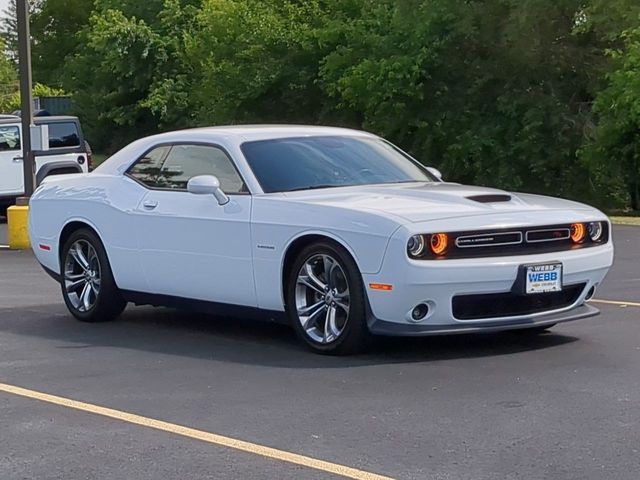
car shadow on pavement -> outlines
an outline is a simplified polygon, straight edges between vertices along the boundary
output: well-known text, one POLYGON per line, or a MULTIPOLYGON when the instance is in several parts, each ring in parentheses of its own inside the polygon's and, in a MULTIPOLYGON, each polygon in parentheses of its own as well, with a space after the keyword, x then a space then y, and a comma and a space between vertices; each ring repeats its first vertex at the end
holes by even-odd
POLYGON ((561 346, 578 340, 577 338, 553 332, 535 336, 508 332, 500 333, 404 338, 377 338, 366 354, 348 357, 333 357, 317 355, 307 350, 298 340, 290 326, 251 320, 223 318, 161 308, 141 307, 129 307, 118 321, 101 324, 87 324, 76 321, 67 313, 63 305, 55 304, 21 308, 0 309, 0 332, 50 339, 61 343, 57 348, 117 347, 226 362, 286 368, 338 368, 400 363, 434 362, 452 359, 500 356, 561 346))

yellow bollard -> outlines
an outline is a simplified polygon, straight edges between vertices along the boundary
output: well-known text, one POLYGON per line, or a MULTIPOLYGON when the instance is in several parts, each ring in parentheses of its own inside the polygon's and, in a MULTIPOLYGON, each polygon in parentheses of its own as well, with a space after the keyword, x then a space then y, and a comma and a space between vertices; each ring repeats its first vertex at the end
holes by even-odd
POLYGON ((26 249, 30 248, 30 243, 28 233, 28 218, 29 206, 12 206, 7 209, 8 238, 9 244, 9 248, 13 250, 26 249))

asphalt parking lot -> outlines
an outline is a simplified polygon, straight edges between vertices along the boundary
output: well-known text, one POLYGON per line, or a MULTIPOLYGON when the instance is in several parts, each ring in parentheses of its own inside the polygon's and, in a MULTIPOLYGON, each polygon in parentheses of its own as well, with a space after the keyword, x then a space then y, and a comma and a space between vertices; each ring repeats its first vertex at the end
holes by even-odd
MULTIPOLYGON (((383 340, 367 355, 348 358, 321 357, 307 352, 297 342, 292 331, 283 326, 189 314, 163 309, 130 307, 118 322, 94 325, 75 322, 66 312, 56 285, 38 266, 29 252, 0 251, 0 479, 302 479, 341 478, 340 471, 358 479, 377 478, 369 473, 400 479, 480 480, 485 479, 638 479, 640 465, 640 227, 615 227, 616 264, 595 297, 617 303, 593 303, 603 310, 601 316, 556 327, 552 332, 535 338, 506 334, 383 340), (107 407, 118 412, 109 417, 99 407, 107 407), (148 420, 165 422, 162 429, 148 420), (84 402, 81 406, 57 397, 84 402), (251 443, 232 444, 235 439, 251 443)), ((6 232, 6 225, 0 225, 0 244, 6 232)))

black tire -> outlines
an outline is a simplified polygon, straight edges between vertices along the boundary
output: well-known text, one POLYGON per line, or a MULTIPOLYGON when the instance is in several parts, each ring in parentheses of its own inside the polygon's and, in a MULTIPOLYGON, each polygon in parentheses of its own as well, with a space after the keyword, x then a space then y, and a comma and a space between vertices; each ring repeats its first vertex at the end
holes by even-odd
MULTIPOLYGON (((286 305, 289 318, 299 338, 314 352, 329 355, 350 355, 360 352, 366 348, 370 339, 370 335, 366 321, 365 294, 361 274, 355 262, 347 251, 342 247, 329 241, 320 241, 304 248, 296 257, 287 275, 286 288, 286 305), (347 318, 343 320, 341 333, 333 340, 323 343, 312 338, 302 325, 296 304, 296 290, 298 286, 298 276, 305 264, 315 258, 322 255, 331 257, 340 267, 340 281, 348 286, 348 312, 342 314, 347 318)), ((328 316, 324 318, 325 328, 328 316)), ((319 293, 310 292, 320 297, 319 293)), ((317 317, 321 318, 323 313, 317 317)), ((341 311, 336 308, 336 312, 341 311)))
MULTIPOLYGON (((91 230, 86 227, 73 232, 64 244, 61 255, 61 271, 60 280, 63 299, 70 313, 77 319, 84 322, 103 322, 113 320, 123 312, 127 303, 123 298, 115 283, 110 265, 103 245, 97 235, 91 230), (69 258, 69 253, 72 247, 77 244, 89 245, 95 250, 95 255, 92 260, 92 271, 99 271, 99 287, 96 294, 94 289, 91 293, 93 302, 90 308, 84 309, 84 305, 76 306, 78 302, 83 303, 77 290, 69 292, 66 287, 66 283, 68 262, 75 262, 69 258)), ((80 264, 75 265, 81 271, 77 274, 82 276, 80 264)))

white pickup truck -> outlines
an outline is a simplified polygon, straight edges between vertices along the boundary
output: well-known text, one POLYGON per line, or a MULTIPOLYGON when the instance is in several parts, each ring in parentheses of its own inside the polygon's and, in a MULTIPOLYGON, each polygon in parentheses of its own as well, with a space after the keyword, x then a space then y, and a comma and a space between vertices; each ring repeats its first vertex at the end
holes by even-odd
MULTIPOLYGON (((36 172, 36 185, 40 183, 44 178, 50 175, 88 172, 90 168, 91 154, 88 145, 84 139, 78 118, 70 116, 45 116, 34 118, 34 124, 39 125, 48 125, 49 149, 35 152, 36 172)), ((6 118, 0 119, 0 211, 14 203, 16 198, 24 195, 24 184, 23 163, 21 146, 22 130, 20 117, 6 118)))

